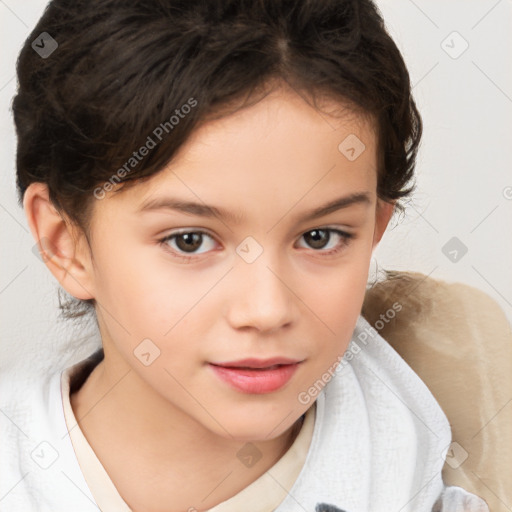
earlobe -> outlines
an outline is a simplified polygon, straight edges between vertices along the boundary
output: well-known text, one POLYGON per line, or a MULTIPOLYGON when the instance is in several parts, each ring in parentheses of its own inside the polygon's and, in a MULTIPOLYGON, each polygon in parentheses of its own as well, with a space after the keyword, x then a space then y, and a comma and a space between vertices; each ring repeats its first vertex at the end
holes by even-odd
POLYGON ((94 298, 89 256, 83 244, 79 244, 76 235, 76 230, 69 221, 65 220, 50 201, 48 187, 43 183, 32 183, 27 189, 24 195, 23 204, 29 227, 38 247, 41 259, 66 291, 74 297, 84 300, 94 298))

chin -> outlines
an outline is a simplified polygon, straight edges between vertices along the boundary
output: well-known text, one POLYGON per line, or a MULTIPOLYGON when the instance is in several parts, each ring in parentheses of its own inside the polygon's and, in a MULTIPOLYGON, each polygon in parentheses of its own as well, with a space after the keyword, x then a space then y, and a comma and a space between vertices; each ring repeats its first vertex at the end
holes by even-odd
POLYGON ((290 409, 283 408, 287 413, 270 414, 254 409, 252 413, 243 413, 238 411, 237 417, 228 419, 225 415, 220 427, 217 423, 212 424, 213 431, 221 437, 240 442, 268 442, 282 435, 293 426, 300 416, 289 414, 290 409))

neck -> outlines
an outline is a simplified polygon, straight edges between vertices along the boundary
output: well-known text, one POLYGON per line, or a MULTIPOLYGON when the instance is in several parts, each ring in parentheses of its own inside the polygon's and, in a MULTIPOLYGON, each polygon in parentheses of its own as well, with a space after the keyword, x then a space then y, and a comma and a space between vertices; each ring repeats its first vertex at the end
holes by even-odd
POLYGON ((207 510, 235 495, 258 478, 277 462, 289 448, 300 431, 302 416, 292 427, 274 439, 252 442, 254 451, 262 457, 253 465, 244 465, 236 455, 248 442, 217 435, 171 404, 157 393, 132 370, 115 371, 103 360, 96 366, 80 389, 71 395, 71 405, 80 428, 123 499, 134 512, 167 512, 194 509, 198 511, 207 510))

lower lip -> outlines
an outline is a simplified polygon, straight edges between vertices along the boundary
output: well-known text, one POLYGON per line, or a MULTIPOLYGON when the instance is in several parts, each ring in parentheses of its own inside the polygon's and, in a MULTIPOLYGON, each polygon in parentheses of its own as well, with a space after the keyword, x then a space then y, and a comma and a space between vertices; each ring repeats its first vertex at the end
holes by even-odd
POLYGON ((236 389, 245 393, 252 393, 256 394, 269 393, 277 390, 284 386, 291 378, 299 366, 299 363, 283 365, 273 369, 264 370, 227 367, 216 366, 209 364, 219 378, 226 382, 236 389))

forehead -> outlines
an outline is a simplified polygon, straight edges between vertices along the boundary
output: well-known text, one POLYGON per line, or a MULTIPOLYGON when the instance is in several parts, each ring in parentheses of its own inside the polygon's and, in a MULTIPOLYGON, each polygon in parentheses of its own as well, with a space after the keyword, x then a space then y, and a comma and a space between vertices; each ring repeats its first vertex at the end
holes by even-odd
POLYGON ((345 102, 336 101, 328 97, 322 96, 315 98, 316 103, 314 107, 290 87, 280 86, 251 107, 241 109, 230 115, 201 123, 173 159, 174 163, 179 165, 180 161, 198 159, 206 156, 226 159, 244 157, 253 154, 264 156, 262 149, 276 162, 276 152, 272 150, 279 146, 284 157, 292 161, 302 154, 313 155, 317 152, 322 152, 328 147, 332 150, 334 142, 337 150, 342 152, 343 147, 337 148, 349 135, 357 136, 372 153, 376 148, 376 124, 373 118, 356 111, 345 102))
POLYGON ((241 212, 246 208, 271 209, 279 206, 280 209, 303 202, 304 206, 324 202, 327 194, 338 197, 342 192, 351 193, 366 189, 375 193, 377 168, 377 142, 375 128, 371 121, 347 108, 341 103, 325 99, 320 104, 321 110, 313 107, 294 91, 281 89, 270 94, 256 104, 225 117, 204 123, 197 128, 168 165, 157 174, 117 195, 109 196, 99 204, 100 208, 128 208, 135 212, 150 201, 166 194, 200 202, 222 204, 241 212))

